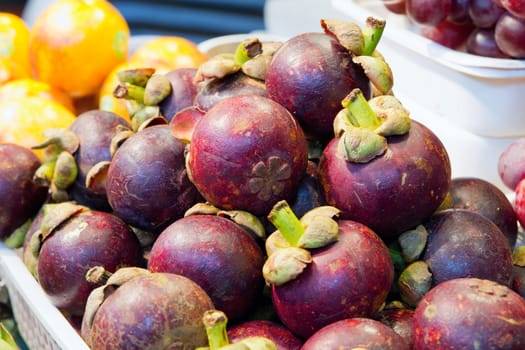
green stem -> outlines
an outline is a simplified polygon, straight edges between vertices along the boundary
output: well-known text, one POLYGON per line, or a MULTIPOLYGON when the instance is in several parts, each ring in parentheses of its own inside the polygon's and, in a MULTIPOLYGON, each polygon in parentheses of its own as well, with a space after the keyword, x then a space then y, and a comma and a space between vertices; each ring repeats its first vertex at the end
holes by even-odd
POLYGON ((357 88, 353 90, 343 99, 342 104, 343 107, 350 111, 351 116, 349 120, 352 125, 372 130, 376 129, 381 123, 380 119, 378 118, 376 114, 371 107, 360 89, 357 88))
POLYGON ((207 333, 208 339, 209 350, 217 350, 224 346, 229 344, 227 333, 227 318, 223 311, 215 310, 209 310, 204 313, 203 320, 204 325, 207 333))
POLYGON ((386 24, 385 20, 378 19, 371 17, 367 17, 366 24, 363 30, 364 45, 362 55, 371 55, 375 50, 383 33, 386 24))
POLYGON ((262 53, 262 45, 260 41, 256 38, 248 39, 241 42, 237 47, 234 54, 234 63, 240 66, 244 63, 257 55, 262 53))
POLYGON ((277 203, 273 208, 268 216, 269 221, 275 226, 290 244, 292 246, 296 246, 305 230, 305 228, 292 210, 288 203, 284 200, 277 203))
POLYGON ((113 97, 121 99, 134 100, 140 103, 144 103, 144 98, 145 88, 140 86, 127 83, 119 83, 113 93, 113 97))

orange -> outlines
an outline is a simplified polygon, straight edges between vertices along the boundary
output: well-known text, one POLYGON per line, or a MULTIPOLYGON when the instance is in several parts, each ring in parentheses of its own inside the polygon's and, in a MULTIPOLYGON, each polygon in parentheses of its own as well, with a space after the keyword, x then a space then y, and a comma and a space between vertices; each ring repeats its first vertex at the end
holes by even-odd
POLYGON ((205 61, 207 60, 207 56, 199 50, 197 45, 193 42, 185 38, 177 36, 159 36, 139 46, 131 56, 129 60, 133 62, 138 62, 146 67, 154 67, 159 65, 172 67, 172 69, 189 67, 196 68, 205 61))
POLYGON ((29 76, 31 71, 29 59, 29 50, 30 30, 29 28, 22 18, 14 14, 5 12, 0 12, 0 56, 9 59, 17 65, 24 72, 26 76, 29 76))
MULTIPOLYGON (((59 103, 44 97, 33 96, 31 97, 17 97, 0 103, 0 143, 15 143, 27 147, 31 147, 39 144, 47 140, 43 132, 49 128, 67 128, 75 119, 75 115, 65 107, 59 103)), ((42 159, 42 151, 35 149, 35 153, 42 159)))
POLYGON ((37 18, 31 30, 29 53, 34 75, 38 79, 48 83, 64 91, 73 97, 77 98, 96 94, 107 75, 114 67, 126 60, 130 34, 128 24, 122 15, 112 4, 105 0, 58 0, 46 8, 37 18))
POLYGON ((26 78, 24 79, 18 79, 10 81, 1 86, 0 87, 0 103, 17 97, 32 96, 38 96, 51 99, 61 104, 73 113, 75 113, 75 110, 72 98, 64 92, 44 82, 35 80, 30 78, 26 78))

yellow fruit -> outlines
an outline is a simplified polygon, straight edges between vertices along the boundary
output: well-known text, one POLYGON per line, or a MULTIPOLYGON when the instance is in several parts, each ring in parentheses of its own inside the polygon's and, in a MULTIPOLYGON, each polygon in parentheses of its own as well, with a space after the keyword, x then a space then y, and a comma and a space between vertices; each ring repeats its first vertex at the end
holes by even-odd
MULTIPOLYGON (((75 115, 62 105, 48 98, 34 96, 32 97, 18 97, 0 103, 0 143, 15 143, 30 148, 43 142, 47 139, 43 132, 50 128, 67 128, 75 119, 75 115)), ((39 149, 34 151, 42 160, 42 153, 39 149)))
POLYGON ((73 113, 75 113, 75 110, 72 98, 62 91, 44 82, 35 80, 30 78, 26 78, 24 79, 18 79, 10 81, 1 86, 0 87, 0 103, 19 97, 26 97, 37 96, 50 99, 61 104, 73 113))
POLYGON ((126 60, 130 34, 128 24, 122 15, 112 4, 105 0, 58 0, 46 8, 37 18, 31 30, 29 53, 34 75, 39 79, 66 92, 71 96, 76 98, 92 95, 97 93, 105 78, 114 67, 126 60))
POLYGON ((28 77, 31 73, 31 70, 29 60, 29 48, 30 32, 29 28, 22 18, 14 14, 5 12, 0 12, 0 56, 10 60, 18 65, 19 69, 25 72, 28 77))
POLYGON ((30 73, 22 68, 9 58, 4 57, 0 57, 0 86, 12 80, 26 78, 30 78, 30 73))
POLYGON ((207 56, 199 50, 197 45, 193 42, 182 37, 174 36, 159 36, 139 46, 131 56, 129 60, 132 62, 137 62, 144 66, 154 67, 159 65, 162 66, 169 66, 173 69, 190 67, 191 68, 196 68, 205 61, 207 60, 207 56))

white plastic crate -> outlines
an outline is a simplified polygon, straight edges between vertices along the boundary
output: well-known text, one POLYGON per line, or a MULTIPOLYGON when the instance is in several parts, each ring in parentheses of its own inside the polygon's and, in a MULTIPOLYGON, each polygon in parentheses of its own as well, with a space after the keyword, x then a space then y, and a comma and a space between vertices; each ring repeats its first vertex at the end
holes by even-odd
POLYGON ((20 334, 30 350, 89 350, 89 348, 76 331, 57 308, 53 306, 47 296, 25 266, 16 251, 0 243, 0 278, 7 288, 13 313, 20 334))

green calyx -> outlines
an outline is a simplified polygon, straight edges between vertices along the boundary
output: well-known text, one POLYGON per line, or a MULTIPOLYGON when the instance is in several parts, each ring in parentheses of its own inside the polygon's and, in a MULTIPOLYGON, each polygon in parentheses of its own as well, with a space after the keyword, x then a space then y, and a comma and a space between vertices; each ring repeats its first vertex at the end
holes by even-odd
POLYGON ((361 90, 356 88, 349 93, 342 101, 343 108, 336 116, 334 120, 334 133, 339 139, 338 149, 347 161, 359 163, 366 163, 385 153, 388 149, 387 136, 405 135, 411 127, 411 120, 408 112, 396 97, 389 95, 381 95, 374 97, 367 101, 361 90))
POLYGON ((79 146, 79 139, 74 133, 66 129, 49 129, 45 131, 46 141, 31 148, 36 149, 44 149, 44 160, 33 176, 33 181, 41 186, 48 187, 51 196, 51 200, 55 202, 62 202, 68 200, 67 190, 75 181, 78 175, 78 166, 73 154, 76 152, 79 146))
POLYGON ((341 213, 337 208, 329 206, 323 206, 315 208, 306 213, 301 219, 297 218, 286 201, 280 201, 274 207, 267 218, 278 229, 266 239, 265 246, 268 257, 263 267, 263 275, 267 284, 272 285, 280 285, 297 278, 312 260, 310 249, 319 248, 337 241, 339 230, 338 224, 334 219, 341 213))
POLYGON ((126 69, 118 72, 117 76, 119 83, 115 88, 113 92, 113 97, 121 99, 125 99, 128 112, 131 119, 132 128, 134 132, 138 131, 152 124, 167 124, 167 119, 161 115, 158 105, 163 101, 171 94, 172 90, 171 84, 168 78, 162 74, 155 74, 155 69, 151 68, 135 68, 133 69, 126 69))

